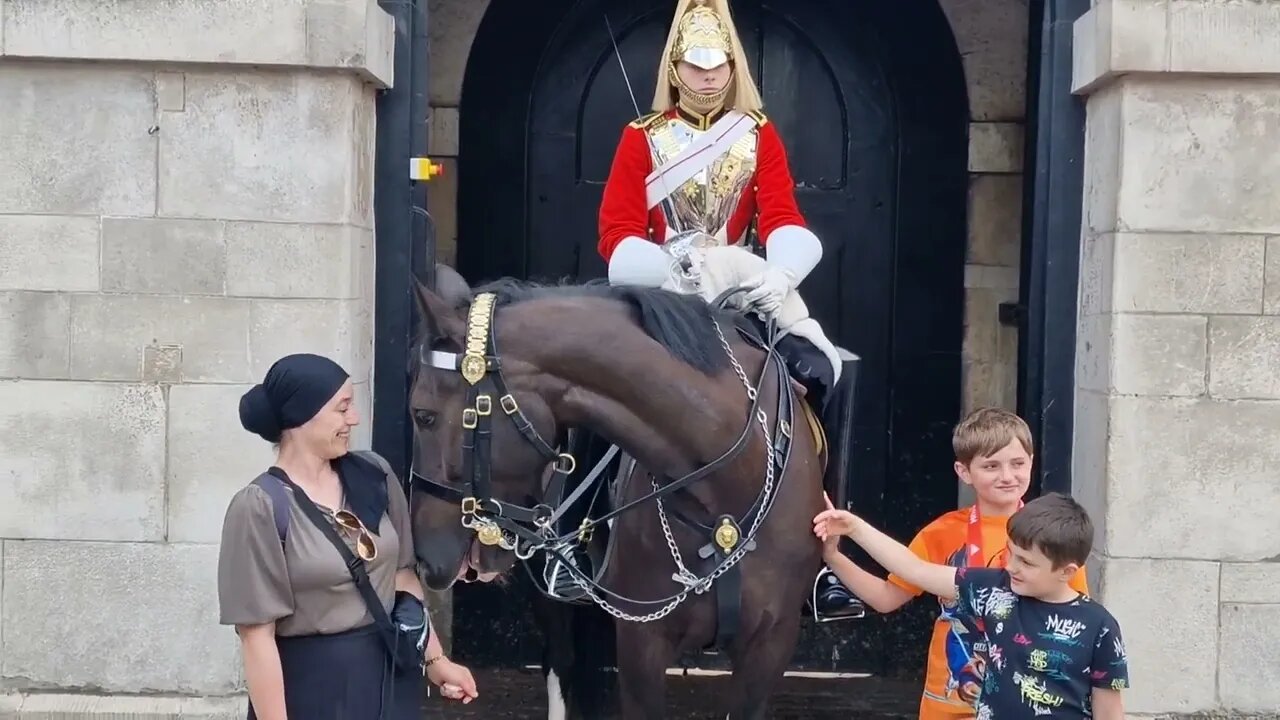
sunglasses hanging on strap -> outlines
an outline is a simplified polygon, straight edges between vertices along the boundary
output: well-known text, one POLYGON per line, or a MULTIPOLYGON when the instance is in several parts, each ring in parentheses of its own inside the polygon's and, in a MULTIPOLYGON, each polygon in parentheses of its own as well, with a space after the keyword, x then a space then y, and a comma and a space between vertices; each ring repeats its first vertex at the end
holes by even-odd
MULTIPOLYGON (((364 561, 354 554, 322 512, 302 489, 295 484, 281 468, 273 466, 267 471, 293 490, 294 499, 302 511, 322 532, 338 550, 378 629, 395 664, 401 671, 425 672, 425 647, 430 631, 424 606, 416 597, 407 592, 397 591, 392 613, 397 620, 392 622, 371 584, 364 561)), ((353 514, 350 519, 356 521, 353 528, 362 531, 361 539, 368 539, 370 547, 374 545, 373 540, 353 514)), ((367 552, 376 557, 376 549, 367 552)), ((335 517, 338 522, 347 523, 335 517)))

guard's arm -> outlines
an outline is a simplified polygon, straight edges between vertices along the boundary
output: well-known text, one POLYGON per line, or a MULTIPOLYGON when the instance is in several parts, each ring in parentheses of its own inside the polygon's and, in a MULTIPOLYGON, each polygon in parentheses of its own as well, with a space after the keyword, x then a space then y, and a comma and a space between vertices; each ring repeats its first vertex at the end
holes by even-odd
POLYGON ((645 186, 645 180, 652 167, 645 131, 632 124, 624 127, 603 192, 598 218, 598 252, 606 262, 610 262, 615 249, 626 239, 633 238, 644 241, 648 236, 648 215, 645 186))
POLYGON ((756 200, 758 212, 758 232, 770 264, 785 270, 793 276, 797 285, 804 280, 821 259, 823 253, 822 244, 814 233, 807 228, 795 198, 795 184, 790 172, 785 148, 773 122, 766 122, 760 128, 758 162, 756 181, 756 200))

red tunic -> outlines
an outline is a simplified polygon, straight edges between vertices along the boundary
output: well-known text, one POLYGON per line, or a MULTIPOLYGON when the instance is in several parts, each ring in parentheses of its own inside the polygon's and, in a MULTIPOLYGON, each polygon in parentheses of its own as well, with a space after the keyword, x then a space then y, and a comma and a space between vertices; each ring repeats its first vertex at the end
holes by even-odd
MULTIPOLYGON (((633 123, 624 128, 603 193, 599 216, 598 252, 607 263, 615 247, 627 236, 638 236, 659 244, 665 243, 667 231, 661 204, 648 212, 644 180, 654 168, 645 129, 633 123)), ((733 244, 740 241, 753 220, 757 223, 757 231, 761 244, 766 244, 771 233, 779 227, 789 225, 806 226, 795 201, 793 180, 790 173, 785 149, 773 123, 759 117, 756 169, 726 227, 727 236, 733 244)), ((665 114, 666 118, 677 117, 678 111, 674 109, 665 114)))

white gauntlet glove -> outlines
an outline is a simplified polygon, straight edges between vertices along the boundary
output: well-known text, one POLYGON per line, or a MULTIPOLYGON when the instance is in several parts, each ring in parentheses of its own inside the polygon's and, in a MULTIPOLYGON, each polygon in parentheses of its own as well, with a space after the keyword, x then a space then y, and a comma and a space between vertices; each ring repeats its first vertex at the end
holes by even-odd
POLYGON ((797 284, 795 276, 791 271, 775 266, 768 266, 763 272, 745 281, 744 286, 753 288, 743 299, 745 305, 753 306, 766 316, 774 315, 780 310, 785 299, 795 288, 797 284))

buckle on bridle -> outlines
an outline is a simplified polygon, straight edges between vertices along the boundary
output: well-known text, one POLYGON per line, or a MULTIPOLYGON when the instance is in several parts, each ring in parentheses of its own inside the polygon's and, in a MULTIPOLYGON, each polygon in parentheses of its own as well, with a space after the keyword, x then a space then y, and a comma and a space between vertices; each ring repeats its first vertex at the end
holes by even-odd
POLYGON ((462 425, 464 429, 475 429, 478 425, 478 412, 473 408, 465 408, 463 411, 463 416, 462 425))
POLYGON ((559 453, 554 467, 554 472, 565 475, 571 475, 576 469, 576 460, 572 454, 568 453, 559 453))
POLYGON ((462 499, 461 504, 461 511, 464 516, 472 516, 476 515, 478 508, 478 500, 474 497, 467 497, 462 499))

